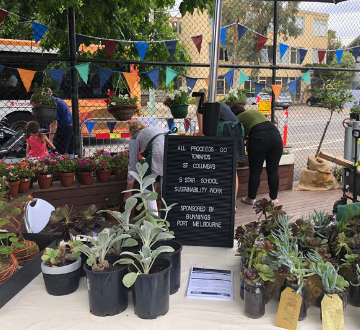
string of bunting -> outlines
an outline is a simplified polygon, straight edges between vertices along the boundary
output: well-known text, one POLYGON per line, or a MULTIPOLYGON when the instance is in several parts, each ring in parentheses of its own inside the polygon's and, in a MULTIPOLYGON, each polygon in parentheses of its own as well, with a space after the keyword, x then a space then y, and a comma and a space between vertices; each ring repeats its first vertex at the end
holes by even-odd
MULTIPOLYGON (((76 47, 78 50, 85 38, 88 38, 101 40, 102 45, 104 45, 108 57, 110 60, 113 55, 118 42, 127 43, 134 43, 136 47, 141 60, 145 58, 149 43, 156 43, 163 42, 167 48, 172 60, 175 53, 177 43, 179 40, 183 40, 191 38, 200 55, 203 36, 212 32, 210 31, 194 36, 181 38, 170 40, 163 40, 146 42, 142 41, 107 39, 80 34, 76 34, 76 47)), ((250 31, 257 34, 258 43, 257 50, 259 52, 268 40, 272 40, 245 26, 238 23, 233 23, 221 28, 220 39, 221 43, 226 47, 226 36, 227 28, 237 24, 238 36, 238 43, 246 32, 250 31)), ((327 52, 335 52, 337 59, 339 65, 344 51, 345 49, 351 50, 356 62, 360 50, 360 46, 355 46, 355 47, 333 50, 317 50, 319 62, 321 66, 327 52)), ((35 42, 39 42, 50 27, 46 25, 31 20, 35 42)), ((301 65, 307 53, 310 49, 292 46, 283 43, 279 43, 280 59, 284 56, 289 47, 298 49, 300 63, 301 65)), ((0 24, 9 14, 17 16, 16 14, 0 9, 0 24)))

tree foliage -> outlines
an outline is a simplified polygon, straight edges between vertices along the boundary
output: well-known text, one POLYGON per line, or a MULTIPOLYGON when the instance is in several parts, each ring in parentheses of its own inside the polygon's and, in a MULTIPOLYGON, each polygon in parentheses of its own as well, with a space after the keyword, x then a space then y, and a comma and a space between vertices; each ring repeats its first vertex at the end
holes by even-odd
MULTIPOLYGON (((340 39, 336 37, 336 31, 330 30, 328 30, 328 49, 331 50, 337 50, 342 48, 342 45, 340 39)), ((335 52, 327 52, 326 61, 327 64, 331 64, 336 57, 335 52)))

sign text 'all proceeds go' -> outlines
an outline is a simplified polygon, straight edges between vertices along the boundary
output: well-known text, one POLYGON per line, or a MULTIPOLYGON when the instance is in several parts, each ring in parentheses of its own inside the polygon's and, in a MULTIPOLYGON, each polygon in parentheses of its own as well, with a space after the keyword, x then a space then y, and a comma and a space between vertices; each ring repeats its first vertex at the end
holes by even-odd
POLYGON ((163 188, 162 193, 164 199, 168 205, 177 203, 169 213, 167 219, 170 224, 170 228, 175 234, 176 240, 186 245, 193 245, 227 247, 232 247, 234 238, 235 178, 236 163, 235 158, 235 139, 224 137, 201 137, 168 135, 165 139, 163 188))

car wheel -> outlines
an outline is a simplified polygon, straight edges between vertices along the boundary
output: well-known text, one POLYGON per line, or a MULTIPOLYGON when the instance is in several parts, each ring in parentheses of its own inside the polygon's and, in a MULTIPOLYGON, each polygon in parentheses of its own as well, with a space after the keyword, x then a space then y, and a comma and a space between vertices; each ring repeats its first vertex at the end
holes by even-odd
POLYGON ((12 113, 7 116, 8 122, 9 127, 13 130, 16 131, 21 131, 25 132, 25 127, 27 123, 28 122, 36 119, 32 116, 30 112, 23 112, 21 113, 12 113))
POLYGON ((289 108, 286 106, 281 107, 285 110, 289 108))
POLYGON ((310 100, 307 101, 307 106, 310 106, 308 107, 312 106, 312 104, 310 100))

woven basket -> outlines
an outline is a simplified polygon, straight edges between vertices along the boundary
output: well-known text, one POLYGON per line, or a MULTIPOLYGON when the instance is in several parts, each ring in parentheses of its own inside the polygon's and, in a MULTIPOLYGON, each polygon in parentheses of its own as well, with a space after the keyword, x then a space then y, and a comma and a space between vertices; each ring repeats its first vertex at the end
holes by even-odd
POLYGON ((131 119, 134 114, 137 107, 135 104, 120 104, 122 105, 118 105, 112 106, 108 108, 108 112, 114 116, 118 121, 126 121, 131 119))

